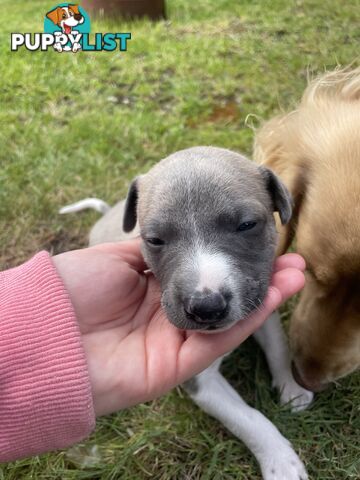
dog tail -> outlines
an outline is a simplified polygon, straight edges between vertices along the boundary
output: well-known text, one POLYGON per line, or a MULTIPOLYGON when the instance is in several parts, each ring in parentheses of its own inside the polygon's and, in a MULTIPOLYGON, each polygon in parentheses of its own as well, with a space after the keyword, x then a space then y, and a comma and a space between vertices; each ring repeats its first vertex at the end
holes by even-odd
POLYGON ((111 207, 104 201, 100 199, 94 198, 86 198, 75 203, 62 207, 59 211, 60 214, 65 214, 77 212, 87 209, 92 209, 97 211, 103 214, 107 213, 111 207))

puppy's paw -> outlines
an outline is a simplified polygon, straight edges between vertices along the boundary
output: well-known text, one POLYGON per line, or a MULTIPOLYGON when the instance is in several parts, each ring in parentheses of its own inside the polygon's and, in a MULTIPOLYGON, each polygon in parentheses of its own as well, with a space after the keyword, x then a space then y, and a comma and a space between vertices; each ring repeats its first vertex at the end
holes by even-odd
POLYGON ((282 406, 288 404, 293 412, 296 412, 304 410, 310 405, 312 401, 314 396, 313 392, 305 389, 299 385, 290 374, 287 379, 282 381, 278 387, 280 392, 280 402, 282 406))
POLYGON ((281 445, 275 443, 270 451, 261 459, 260 464, 262 475, 264 480, 308 480, 308 476, 304 465, 300 459, 288 443, 284 441, 281 445))

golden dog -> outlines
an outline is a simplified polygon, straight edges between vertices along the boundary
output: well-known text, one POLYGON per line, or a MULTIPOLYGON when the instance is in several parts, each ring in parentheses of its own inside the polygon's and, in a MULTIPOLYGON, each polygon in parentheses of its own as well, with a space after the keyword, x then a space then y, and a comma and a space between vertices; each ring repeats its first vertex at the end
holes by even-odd
POLYGON ((254 154, 256 162, 264 164, 276 172, 293 195, 295 214, 289 226, 279 226, 281 238, 278 254, 284 253, 295 235, 297 250, 307 262, 306 285, 291 319, 290 337, 294 358, 294 375, 301 385, 313 391, 321 390, 329 383, 359 368, 360 364, 360 68, 353 70, 339 70, 325 74, 309 84, 297 110, 269 121, 259 132, 255 142, 254 154))

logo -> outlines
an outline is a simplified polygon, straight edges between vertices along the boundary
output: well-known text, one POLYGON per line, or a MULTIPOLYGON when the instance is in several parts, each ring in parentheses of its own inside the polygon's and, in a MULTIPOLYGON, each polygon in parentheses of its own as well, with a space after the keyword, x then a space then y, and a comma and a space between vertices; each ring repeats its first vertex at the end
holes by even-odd
POLYGON ((82 34, 90 34, 90 20, 88 15, 82 8, 75 4, 61 4, 46 14, 44 22, 44 32, 54 35, 56 39, 53 48, 59 52, 66 51, 71 51, 75 53, 83 48, 81 42, 80 44, 82 34))
POLYGON ((44 21, 44 33, 11 33, 11 51, 18 51, 21 47, 31 51, 46 51, 51 47, 59 53, 66 52, 93 51, 91 52, 106 51, 127 51, 127 43, 131 38, 131 33, 95 33, 93 43, 90 39, 90 18, 86 11, 79 4, 65 3, 61 3, 46 13, 44 21))

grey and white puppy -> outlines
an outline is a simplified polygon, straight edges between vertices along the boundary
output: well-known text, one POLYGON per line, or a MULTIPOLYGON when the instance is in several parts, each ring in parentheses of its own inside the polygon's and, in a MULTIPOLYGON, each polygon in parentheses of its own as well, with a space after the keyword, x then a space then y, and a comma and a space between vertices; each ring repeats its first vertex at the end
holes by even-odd
MULTIPOLYGON (((264 167, 260 167, 235 152, 213 147, 194 147, 171 155, 154 166, 148 173, 137 178, 132 182, 126 202, 120 202, 111 209, 103 202, 96 199, 87 199, 62 209, 62 214, 90 207, 107 212, 95 225, 90 234, 90 244, 121 240, 140 233, 143 241, 142 250, 147 264, 161 284, 163 306, 170 321, 179 329, 194 329, 206 332, 226 329, 250 313, 262 303, 269 284, 277 239, 273 212, 277 211, 283 224, 291 218, 291 201, 288 191, 274 173, 264 167)), ((305 468, 289 443, 261 413, 246 404, 219 372, 220 359, 184 386, 195 402, 211 415, 217 418, 234 434, 246 443, 258 460, 265 480, 298 480, 307 478, 305 468)), ((275 313, 258 332, 256 338, 265 351, 273 377, 273 384, 280 389, 282 403, 292 402, 294 409, 301 409, 311 401, 311 394, 296 384, 291 374, 289 354, 278 317, 275 313)))

